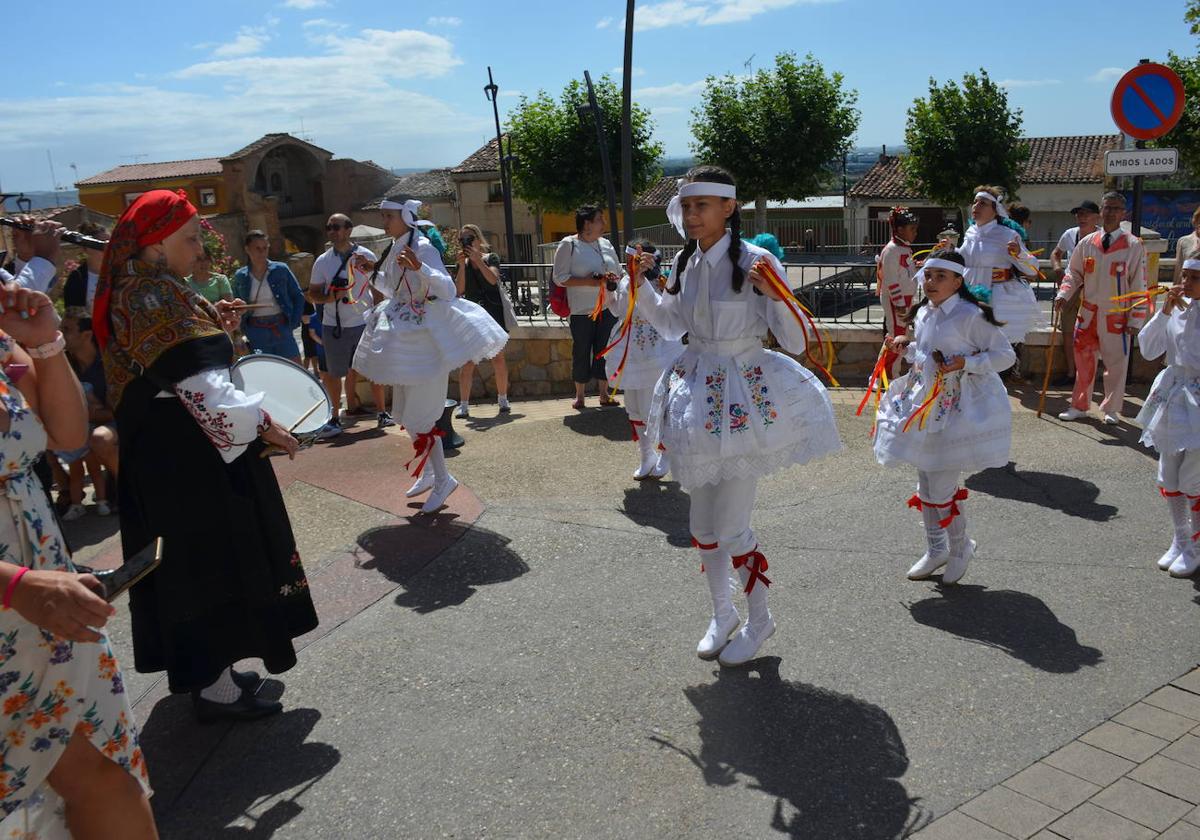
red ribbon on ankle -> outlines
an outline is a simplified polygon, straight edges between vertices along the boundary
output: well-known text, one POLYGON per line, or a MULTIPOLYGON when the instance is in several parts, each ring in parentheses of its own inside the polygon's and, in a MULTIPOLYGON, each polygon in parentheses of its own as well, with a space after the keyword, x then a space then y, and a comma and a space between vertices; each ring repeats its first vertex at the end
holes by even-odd
POLYGON ((637 426, 645 426, 644 422, 631 419, 629 421, 631 427, 632 439, 635 442, 640 440, 637 426))
MULTIPOLYGON (((717 543, 708 544, 700 543, 693 535, 691 538, 691 546, 702 551, 709 551, 717 549, 719 544, 717 543)), ((702 573, 705 571, 705 566, 702 562, 700 569, 702 573)))
POLYGON ((761 580, 764 586, 769 587, 772 582, 763 573, 769 569, 766 557, 759 551, 757 544, 754 550, 746 554, 732 557, 732 564, 734 569, 740 569, 743 565, 748 568, 750 575, 744 591, 746 594, 750 594, 757 582, 761 580))
POLYGON ((435 426, 431 431, 419 434, 413 442, 415 453, 405 465, 406 470, 419 456, 420 460, 411 474, 414 478, 420 476, 432 451, 435 438, 445 437, 445 432, 440 428, 435 426))
POLYGON ((938 519, 938 526, 942 528, 948 527, 955 517, 962 514, 956 503, 965 501, 969 495, 966 487, 959 487, 950 498, 950 501, 939 504, 935 502, 927 502, 914 492, 908 502, 908 507, 923 511, 927 505, 932 508, 950 508, 950 512, 946 519, 938 519))
POLYGON ((1193 502, 1190 508, 1192 512, 1200 512, 1200 496, 1195 496, 1187 495, 1187 498, 1193 502))
POLYGON ((1174 491, 1166 491, 1165 488, 1160 487, 1160 494, 1165 498, 1182 496, 1184 494, 1182 492, 1174 491))

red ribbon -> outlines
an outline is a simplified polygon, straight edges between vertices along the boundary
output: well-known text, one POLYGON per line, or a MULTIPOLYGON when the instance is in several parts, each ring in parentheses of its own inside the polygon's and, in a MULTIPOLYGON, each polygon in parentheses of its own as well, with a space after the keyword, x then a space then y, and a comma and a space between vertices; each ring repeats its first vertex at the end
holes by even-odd
MULTIPOLYGON (((708 544, 700 543, 693 535, 691 538, 691 546, 702 551, 709 551, 717 549, 719 544, 717 543, 708 544)), ((705 572, 705 565, 702 563, 700 567, 701 573, 705 572)))
POLYGON ((431 431, 419 434, 413 442, 415 454, 405 465, 406 470, 420 456, 420 460, 411 475, 419 478, 433 449, 435 438, 445 437, 445 432, 436 425, 431 431))
POLYGON ((946 529, 955 516, 962 515, 956 502, 966 500, 969 494, 966 488, 959 488, 947 503, 938 504, 920 499, 916 493, 907 502, 908 507, 921 511, 926 506, 937 509, 950 507, 949 514, 943 519, 939 519, 939 526, 946 529))
POLYGON ((640 440, 637 426, 645 426, 645 422, 631 419, 629 421, 631 428, 632 440, 636 442, 640 440))
POLYGON ((1193 502, 1190 509, 1194 512, 1200 512, 1200 496, 1194 496, 1188 495, 1187 498, 1193 502))
POLYGON ((759 551, 757 544, 752 551, 746 554, 732 557, 732 564, 735 569, 740 569, 743 565, 748 568, 750 575, 744 591, 747 595, 750 594, 757 582, 761 580, 764 586, 769 587, 772 582, 763 573, 769 569, 766 557, 759 551))
POLYGON ((1171 497, 1176 497, 1184 495, 1182 492, 1174 491, 1166 491, 1165 488, 1160 487, 1160 493, 1164 498, 1171 497))

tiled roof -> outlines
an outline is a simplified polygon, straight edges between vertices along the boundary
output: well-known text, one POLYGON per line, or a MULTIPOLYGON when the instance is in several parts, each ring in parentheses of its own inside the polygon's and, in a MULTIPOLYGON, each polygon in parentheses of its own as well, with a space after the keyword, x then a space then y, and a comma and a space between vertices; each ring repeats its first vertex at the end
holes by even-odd
POLYGON ((450 172, 455 174, 466 173, 498 171, 500 167, 499 160, 498 144, 496 139, 493 139, 465 159, 457 166, 452 168, 450 172))
POLYGON ((76 182, 76 186, 108 184, 125 182, 162 180, 185 177, 194 177, 222 174, 221 159, 213 158, 191 160, 123 165, 76 182))
POLYGON ((413 173, 400 178, 381 196, 364 205, 363 209, 376 209, 384 198, 403 200, 415 198, 425 201, 452 198, 455 194, 454 182, 449 177, 450 169, 442 168, 419 173, 413 173))
POLYGON ((666 207, 671 198, 675 196, 678 190, 679 176, 663 176, 635 199, 634 207, 666 207))
POLYGON ((234 160, 251 155, 273 144, 282 138, 287 138, 294 142, 331 156, 332 152, 284 132, 282 133, 269 133, 239 150, 220 159, 223 160, 234 160))
MULTIPOLYGON (((1120 135, 1085 135, 1024 138, 1030 149, 1030 157, 1023 166, 1018 180, 1023 184, 1074 183, 1101 183, 1103 179, 1103 156, 1105 151, 1120 147, 1120 135)), ((919 184, 908 185, 898 156, 881 156, 880 160, 850 191, 851 198, 884 199, 921 199, 923 191, 919 184)))

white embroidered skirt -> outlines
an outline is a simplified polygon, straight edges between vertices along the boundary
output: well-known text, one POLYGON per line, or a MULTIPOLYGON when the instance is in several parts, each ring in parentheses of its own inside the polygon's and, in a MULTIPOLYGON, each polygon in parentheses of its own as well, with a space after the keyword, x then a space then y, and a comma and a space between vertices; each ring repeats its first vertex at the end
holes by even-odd
POLYGON ((1169 366, 1159 373, 1136 420, 1143 428, 1141 443, 1153 447, 1161 453, 1172 453, 1184 450, 1200 448, 1200 370, 1169 366))
POLYGON ((955 372, 944 376, 941 393, 931 405, 923 429, 915 418, 904 432, 905 425, 928 399, 934 377, 927 369, 915 368, 891 383, 877 411, 874 451, 878 463, 885 466, 911 465, 922 471, 970 471, 1007 465, 1011 442, 1011 409, 1008 395, 998 374, 990 371, 982 374, 955 372))
POLYGON ((690 344, 661 377, 655 389, 648 420, 647 435, 664 445, 671 472, 685 490, 726 479, 765 475, 794 464, 802 464, 842 449, 828 393, 812 373, 786 355, 762 349, 759 339, 715 343, 728 352, 700 349, 697 343, 690 344))
POLYGON ((353 368, 372 381, 381 384, 413 384, 440 376, 468 362, 478 362, 496 356, 504 347, 508 337, 502 327, 479 305, 458 297, 452 301, 434 300, 421 304, 393 300, 381 302, 367 315, 365 328, 354 357, 353 368))
POLYGON ((991 286, 992 297, 991 304, 997 320, 1003 322, 1001 329, 1007 339, 1014 344, 1024 342, 1026 334, 1044 317, 1033 290, 1028 283, 1014 279, 1003 282, 995 283, 991 286))
MULTIPOLYGON (((654 387, 665 370, 683 349, 680 340, 668 341, 645 320, 635 317, 628 338, 628 353, 618 387, 628 390, 654 387)), ((606 372, 610 387, 614 385, 617 371, 626 342, 622 341, 606 355, 606 372)), ((610 341, 615 340, 620 325, 613 329, 610 341)))

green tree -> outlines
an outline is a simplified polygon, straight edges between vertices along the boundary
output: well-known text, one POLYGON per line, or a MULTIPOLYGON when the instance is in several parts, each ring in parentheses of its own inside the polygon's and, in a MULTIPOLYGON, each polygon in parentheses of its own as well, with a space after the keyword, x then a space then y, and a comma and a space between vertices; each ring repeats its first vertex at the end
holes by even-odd
MULTIPOLYGON (((1188 57, 1169 52, 1166 64, 1179 75, 1184 84, 1185 96, 1184 110, 1176 127, 1153 144, 1157 146, 1179 148, 1182 167, 1194 175, 1200 175, 1200 54, 1188 57)), ((1185 22, 1189 24, 1191 34, 1200 35, 1200 0, 1189 0, 1184 15, 1185 22)))
MULTIPOLYGON (((565 88, 557 101, 543 90, 532 99, 522 96, 516 109, 508 116, 506 128, 512 151, 517 160, 512 172, 514 193, 541 211, 568 212, 585 203, 606 204, 606 191, 593 119, 590 115, 581 116, 578 109, 588 104, 586 85, 573 79, 565 88)), ((659 177, 662 145, 652 139, 653 125, 649 112, 635 104, 631 113, 633 160, 632 186, 635 194, 645 190, 659 177)), ((594 84, 597 101, 603 116, 616 193, 621 194, 620 141, 621 111, 621 91, 606 74, 594 84)))
POLYGON ((844 89, 842 73, 828 73, 810 53, 801 64, 791 51, 776 55, 774 67, 761 69, 747 78, 730 75, 706 78, 701 104, 692 111, 693 149, 700 161, 725 167, 737 179, 740 195, 756 199, 755 226, 761 231, 766 225, 766 200, 802 199, 823 192, 834 173, 829 163, 847 151, 858 126, 857 91, 844 89))
POLYGON ((1021 141, 1022 118, 1020 109, 1011 109, 1004 89, 990 79, 986 71, 981 69, 979 75, 965 74, 961 86, 953 80, 941 84, 930 78, 928 98, 917 98, 908 111, 905 136, 908 153, 901 162, 910 185, 944 207, 961 207, 977 184, 999 185, 1011 196, 1016 195, 1020 167, 1030 155, 1028 144, 1021 141))

